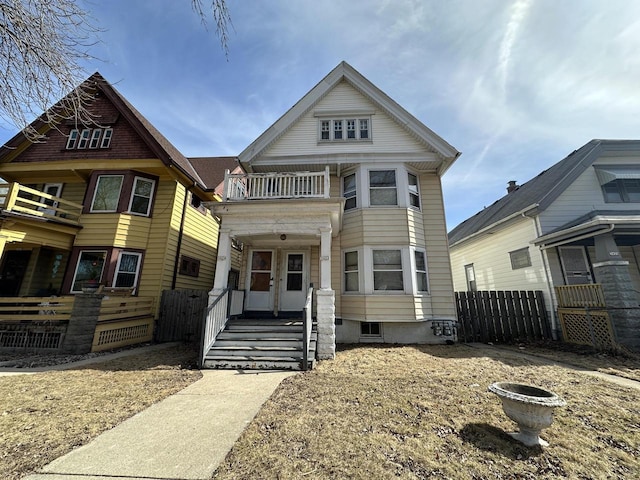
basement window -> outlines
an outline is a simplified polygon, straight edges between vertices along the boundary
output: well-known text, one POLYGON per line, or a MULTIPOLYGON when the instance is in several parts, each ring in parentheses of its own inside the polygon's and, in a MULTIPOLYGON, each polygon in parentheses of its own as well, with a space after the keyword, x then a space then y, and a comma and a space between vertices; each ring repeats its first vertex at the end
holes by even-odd
POLYGON ((382 337, 382 330, 380 322, 360 322, 361 332, 361 337, 382 337))

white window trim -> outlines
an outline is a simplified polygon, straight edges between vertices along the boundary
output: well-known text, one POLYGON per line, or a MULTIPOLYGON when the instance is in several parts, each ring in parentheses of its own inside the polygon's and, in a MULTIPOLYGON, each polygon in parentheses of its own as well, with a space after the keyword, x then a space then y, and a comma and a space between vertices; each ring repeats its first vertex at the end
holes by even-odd
POLYGON ((421 296, 426 296, 430 295, 429 267, 427 254, 425 249, 420 247, 415 247, 411 246, 413 247, 409 247, 410 253, 411 268, 412 278, 412 290, 414 295, 421 296), (418 273, 415 258, 416 251, 423 254, 425 262, 425 270, 427 290, 422 291, 418 290, 418 282, 417 277, 418 273))
POLYGON ((99 147, 102 134, 102 129, 96 129, 92 130, 88 148, 91 149, 96 149, 99 147))
MULTIPOLYGON (((126 251, 119 251, 115 270, 111 284, 115 287, 121 263, 122 255, 129 255, 138 257, 134 279, 133 286, 134 289, 137 289, 142 258, 142 253, 138 252, 126 251)), ((128 271, 124 273, 129 273, 128 271)))
POLYGON ((118 193, 118 198, 120 197, 124 183, 124 175, 118 174, 114 175, 106 174, 96 176, 96 182, 94 188, 93 195, 91 203, 90 212, 94 213, 113 213, 118 211, 118 201, 116 204, 116 208, 112 210, 95 210, 94 206, 96 195, 101 178, 106 177, 121 177, 120 189, 118 193))
POLYGON ((152 205, 153 196, 155 191, 155 180, 145 177, 135 176, 132 184, 131 191, 131 195, 129 200, 129 204, 126 213, 133 215, 148 217, 150 213, 152 205), (142 180, 147 182, 151 182, 152 184, 151 190, 149 198, 149 202, 146 213, 134 212, 130 210, 132 206, 135 193, 135 188, 138 180, 142 180))
POLYGON ((83 290, 73 290, 74 285, 75 285, 81 258, 83 253, 105 253, 105 262, 100 273, 100 278, 102 278, 106 264, 108 253, 106 250, 94 250, 88 249, 86 250, 80 250, 76 261, 74 273, 71 284, 70 289, 70 293, 81 293, 83 290))
POLYGON ((406 170, 406 197, 407 207, 413 209, 417 211, 422 211, 422 198, 420 184, 420 175, 410 170, 406 170), (412 205, 411 198, 412 194, 410 190, 409 175, 412 175, 416 177, 416 181, 418 205, 417 207, 412 205))
POLYGON ((104 130, 100 144, 100 148, 108 148, 110 147, 110 143, 113 135, 113 129, 109 128, 104 129, 104 130))
POLYGON ((354 196, 356 205, 352 208, 348 209, 345 208, 345 212, 348 212, 356 210, 360 207, 360 198, 359 186, 360 184, 359 171, 353 171, 343 174, 340 178, 341 195, 346 199, 344 187, 344 178, 354 174, 355 187, 354 196))
POLYGON ((327 112, 315 113, 314 116, 318 118, 317 127, 317 138, 318 143, 339 143, 362 142, 372 142, 373 135, 372 130, 372 118, 373 112, 368 111, 364 112, 357 112, 342 111, 340 112, 327 112), (347 121, 355 121, 355 138, 348 138, 347 121), (329 122, 329 139, 322 139, 322 122, 329 122), (361 137, 360 121, 366 119, 368 136, 364 138, 361 137), (335 138, 336 126, 336 122, 342 122, 342 138, 335 138))
POLYGON ((76 129, 72 129, 69 134, 66 146, 66 149, 70 150, 75 149, 79 136, 79 131, 76 129))
POLYGON ((408 197, 408 192, 404 195, 401 194, 403 187, 406 192, 408 189, 408 181, 405 181, 404 188, 402 185, 403 181, 401 179, 406 175, 398 175, 399 171, 404 170, 393 167, 373 166, 366 169, 366 173, 367 189, 366 193, 368 206, 372 208, 396 208, 400 206, 404 206, 402 200, 405 196, 408 197), (370 182, 370 172, 379 172, 382 171, 394 171, 395 175, 396 204, 371 205, 371 190, 372 188, 380 190, 383 189, 391 189, 391 187, 371 187, 370 182))
POLYGON ((364 283, 365 272, 363 268, 363 252, 361 248, 349 248, 341 251, 341 264, 342 278, 341 282, 342 286, 342 293, 346 295, 361 295, 363 291, 364 283), (346 288, 346 279, 345 281, 346 274, 345 253, 356 252, 358 260, 358 291, 347 291, 346 288))
POLYGON ((89 129, 84 129, 80 132, 77 144, 77 149, 86 149, 89 144, 90 139, 91 135, 91 130, 89 129))

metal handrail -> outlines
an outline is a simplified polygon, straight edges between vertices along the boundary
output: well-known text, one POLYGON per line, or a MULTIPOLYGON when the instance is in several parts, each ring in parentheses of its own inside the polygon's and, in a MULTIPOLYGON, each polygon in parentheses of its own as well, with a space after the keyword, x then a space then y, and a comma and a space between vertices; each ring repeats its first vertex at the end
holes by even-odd
POLYGON ((302 367, 304 371, 309 370, 309 354, 313 320, 312 313, 313 315, 312 308, 313 286, 308 289, 307 297, 303 311, 303 358, 302 367))
POLYGON ((229 295, 232 290, 232 287, 226 287, 222 293, 211 302, 206 311, 204 317, 200 347, 199 357, 201 369, 204 365, 205 357, 215 342, 219 333, 224 329, 230 316, 230 311, 231 303, 229 300, 229 295))

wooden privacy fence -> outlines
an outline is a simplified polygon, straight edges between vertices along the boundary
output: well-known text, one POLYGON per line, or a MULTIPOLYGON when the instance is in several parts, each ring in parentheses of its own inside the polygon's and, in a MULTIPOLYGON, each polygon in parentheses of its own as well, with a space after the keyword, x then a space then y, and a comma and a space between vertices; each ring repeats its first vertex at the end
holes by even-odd
POLYGON ((509 343, 547 339, 552 339, 549 323, 542 291, 481 291, 455 292, 455 296, 459 323, 458 335, 461 342, 486 342, 509 343))
POLYGON ((165 290, 162 295, 156 335, 156 340, 160 342, 177 341, 199 342, 204 316, 208 302, 208 290, 165 290))

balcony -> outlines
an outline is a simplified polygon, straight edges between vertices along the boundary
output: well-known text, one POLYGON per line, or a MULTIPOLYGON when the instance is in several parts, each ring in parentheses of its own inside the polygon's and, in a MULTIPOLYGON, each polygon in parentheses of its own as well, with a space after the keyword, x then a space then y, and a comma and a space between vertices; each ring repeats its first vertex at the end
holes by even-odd
POLYGON ((223 201, 227 202, 255 200, 292 199, 315 198, 329 198, 330 186, 330 176, 328 166, 324 172, 267 173, 232 174, 227 170, 225 174, 223 201))
POLYGON ((14 182, 0 185, 0 211, 25 216, 56 222, 69 225, 79 226, 79 218, 82 212, 83 205, 68 201, 61 198, 14 182))

